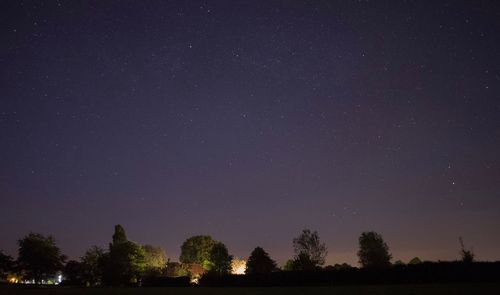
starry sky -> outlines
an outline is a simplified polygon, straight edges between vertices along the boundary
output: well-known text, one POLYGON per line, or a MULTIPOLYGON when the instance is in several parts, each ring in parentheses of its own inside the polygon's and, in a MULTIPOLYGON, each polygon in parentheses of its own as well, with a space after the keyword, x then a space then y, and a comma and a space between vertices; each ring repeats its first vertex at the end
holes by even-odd
POLYGON ((406 261, 415 256, 431 260, 459 259, 459 235, 481 260, 500 260, 500 27, 500 3, 496 1, 317 1, 1 1, 0 6, 0 248, 15 257, 18 239, 31 231, 54 235, 64 253, 75 259, 92 245, 108 246, 115 224, 123 224, 131 240, 164 247, 173 261, 178 260, 181 242, 194 234, 209 234, 226 244, 233 255, 246 258, 254 247, 261 246, 281 264, 293 255, 292 240, 304 228, 316 229, 329 249, 327 264, 347 262, 356 265, 357 238, 362 231, 373 230, 382 233, 395 259, 406 261))

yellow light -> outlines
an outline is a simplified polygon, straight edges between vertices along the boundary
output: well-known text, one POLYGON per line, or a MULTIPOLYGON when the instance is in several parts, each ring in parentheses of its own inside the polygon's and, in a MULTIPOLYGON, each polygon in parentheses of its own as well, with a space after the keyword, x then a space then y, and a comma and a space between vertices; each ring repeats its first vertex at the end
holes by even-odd
POLYGON ((200 277, 198 276, 193 276, 192 278, 191 276, 190 282, 191 284, 195 284, 198 285, 199 283, 199 281, 200 277))
POLYGON ((231 264, 231 273, 237 275, 241 275, 245 274, 246 268, 246 261, 242 259, 233 259, 232 263, 231 264))

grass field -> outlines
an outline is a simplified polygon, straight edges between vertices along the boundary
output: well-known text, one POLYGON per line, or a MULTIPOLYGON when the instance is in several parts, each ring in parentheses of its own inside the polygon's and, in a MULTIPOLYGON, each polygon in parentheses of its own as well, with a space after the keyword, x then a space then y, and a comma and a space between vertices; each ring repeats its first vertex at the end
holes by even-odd
POLYGON ((445 295, 464 294, 500 294, 500 284, 444 284, 440 285, 388 285, 366 286, 311 287, 280 287, 258 288, 204 288, 200 287, 182 288, 86 288, 54 287, 38 288, 11 286, 0 286, 0 295, 105 295, 109 294, 140 295, 227 295, 231 294, 242 295, 297 295, 301 294, 338 295, 356 295, 361 294, 374 295, 385 294, 392 295, 441 294, 445 295))

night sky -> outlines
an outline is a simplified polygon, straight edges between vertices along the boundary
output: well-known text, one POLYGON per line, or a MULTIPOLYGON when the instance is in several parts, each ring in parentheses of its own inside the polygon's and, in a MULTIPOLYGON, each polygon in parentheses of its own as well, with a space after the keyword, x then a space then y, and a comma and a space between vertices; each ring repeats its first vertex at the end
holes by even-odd
POLYGON ((63 252, 74 260, 92 245, 108 246, 115 224, 123 224, 131 240, 162 246, 172 260, 177 261, 183 240, 195 234, 208 234, 225 243, 234 256, 246 258, 255 246, 261 246, 281 264, 293 255, 292 240, 304 228, 316 229, 329 248, 328 264, 347 262, 355 265, 360 232, 373 229, 383 235, 395 259, 406 261, 415 256, 431 260, 459 259, 459 235, 481 260, 500 260, 500 15, 500 1, 397 1, 1 1, 0 11, 0 248, 16 257, 16 240, 31 231, 54 235, 63 252))

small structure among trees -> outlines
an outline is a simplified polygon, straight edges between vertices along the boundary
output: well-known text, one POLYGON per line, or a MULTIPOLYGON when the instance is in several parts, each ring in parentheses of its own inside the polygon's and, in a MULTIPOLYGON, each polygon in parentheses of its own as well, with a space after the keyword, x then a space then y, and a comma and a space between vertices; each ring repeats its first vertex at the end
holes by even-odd
POLYGON ((184 264, 182 264, 178 262, 173 262, 169 260, 168 260, 166 265, 166 269, 165 274, 168 277, 178 277, 189 276, 190 273, 188 267, 184 264))

